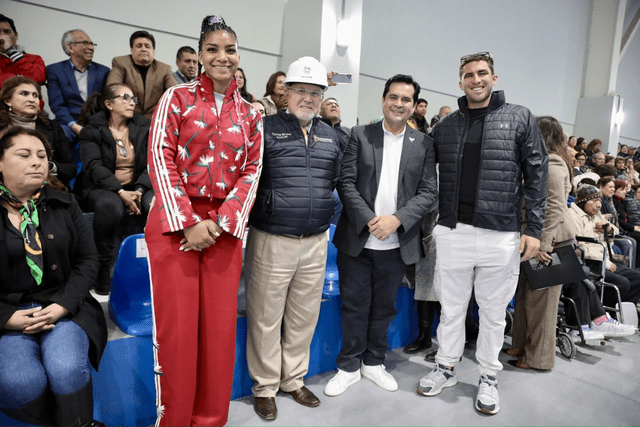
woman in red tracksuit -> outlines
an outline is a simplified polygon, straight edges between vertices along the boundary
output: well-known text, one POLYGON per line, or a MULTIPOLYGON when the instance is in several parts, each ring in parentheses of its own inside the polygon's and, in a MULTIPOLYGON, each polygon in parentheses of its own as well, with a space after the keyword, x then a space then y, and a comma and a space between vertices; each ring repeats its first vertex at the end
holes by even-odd
POLYGON ((249 213, 254 202, 262 161, 262 122, 258 112, 241 98, 234 75, 239 63, 236 33, 218 16, 207 16, 202 23, 199 47, 199 78, 194 82, 172 87, 161 98, 152 120, 149 148, 149 174, 156 195, 145 230, 151 276, 154 323, 154 350, 158 414, 157 425, 222 425, 226 423, 232 384, 236 325, 236 298, 242 263, 242 242, 249 213))

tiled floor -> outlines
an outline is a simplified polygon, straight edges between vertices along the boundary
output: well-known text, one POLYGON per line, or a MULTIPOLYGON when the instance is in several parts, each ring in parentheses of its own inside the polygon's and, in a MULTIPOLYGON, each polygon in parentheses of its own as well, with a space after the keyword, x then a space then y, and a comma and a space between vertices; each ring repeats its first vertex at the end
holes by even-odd
MULTIPOLYGON (((398 382, 399 390, 392 393, 384 391, 365 378, 351 387, 341 396, 331 398, 323 395, 323 388, 335 372, 330 372, 308 379, 306 385, 321 398, 322 404, 316 408, 308 408, 298 405, 289 396, 277 395, 278 415, 276 421, 264 422, 254 411, 252 397, 231 402, 228 425, 303 425, 307 426, 326 425, 640 425, 640 334, 631 337, 608 340, 603 347, 578 347, 577 357, 569 361, 557 353, 555 369, 547 372, 518 370, 507 363, 511 358, 503 352, 500 357, 505 369, 498 376, 502 410, 495 416, 478 415, 473 406, 477 389, 478 373, 473 348, 467 348, 462 361, 457 367, 458 384, 435 397, 423 397, 414 393, 418 380, 432 368, 432 364, 424 361, 423 354, 410 356, 398 350, 388 353, 386 365, 398 382)), ((510 338, 506 337, 505 347, 509 347, 510 338)))

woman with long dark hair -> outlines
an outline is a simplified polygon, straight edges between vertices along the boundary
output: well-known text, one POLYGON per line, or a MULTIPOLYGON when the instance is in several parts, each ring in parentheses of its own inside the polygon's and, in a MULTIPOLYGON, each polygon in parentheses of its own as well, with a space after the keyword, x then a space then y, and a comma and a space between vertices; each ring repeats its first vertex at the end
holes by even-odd
POLYGON ((237 36, 221 16, 206 16, 201 25, 198 57, 200 64, 196 81, 192 85, 171 87, 160 100, 152 122, 149 158, 149 170, 156 197, 145 231, 151 275, 154 321, 154 348, 158 418, 158 425, 224 425, 227 419, 232 383, 236 339, 237 293, 242 263, 242 243, 250 210, 253 205, 262 166, 262 121, 257 111, 241 98, 234 76, 240 60, 237 50, 237 36))
POLYGON ((266 90, 264 96, 261 100, 264 106, 266 116, 276 114, 279 109, 285 110, 287 107, 287 101, 284 95, 284 82, 287 74, 281 71, 277 71, 270 76, 266 85, 266 90))
POLYGON ((52 172, 66 187, 70 189, 70 183, 76 174, 76 167, 63 129, 56 120, 49 120, 40 109, 40 104, 42 97, 40 85, 29 77, 19 75, 11 77, 5 81, 0 92, 0 135, 11 126, 17 126, 34 129, 42 132, 51 146, 52 152, 49 165, 52 172))
MULTIPOLYGON (((555 330, 558 303, 562 285, 534 291, 529 288, 528 281, 524 275, 520 275, 517 291, 514 321, 513 346, 507 353, 520 359, 514 365, 525 370, 532 368, 544 370, 553 369, 555 354, 555 330)), ((557 248, 572 244, 576 231, 564 220, 568 213, 568 199, 571 189, 572 169, 563 135, 562 125, 554 118, 549 116, 536 118, 542 134, 549 154, 548 201, 539 250, 536 258, 538 262, 546 263, 551 260, 550 252, 557 248)))

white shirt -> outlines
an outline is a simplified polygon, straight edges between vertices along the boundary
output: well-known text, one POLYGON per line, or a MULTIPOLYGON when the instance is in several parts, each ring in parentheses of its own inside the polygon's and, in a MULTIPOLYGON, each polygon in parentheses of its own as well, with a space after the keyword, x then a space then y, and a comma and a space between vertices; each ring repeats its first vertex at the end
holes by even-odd
MULTIPOLYGON (((383 131, 384 135, 383 144, 383 152, 381 172, 376 196, 374 204, 374 211, 377 216, 394 214, 397 210, 397 201, 399 170, 405 132, 406 128, 399 135, 394 135, 386 129, 385 123, 383 120, 383 131)), ((377 250, 388 250, 400 247, 398 235, 397 231, 391 234, 386 240, 382 241, 372 235, 370 235, 364 247, 368 249, 377 250)))

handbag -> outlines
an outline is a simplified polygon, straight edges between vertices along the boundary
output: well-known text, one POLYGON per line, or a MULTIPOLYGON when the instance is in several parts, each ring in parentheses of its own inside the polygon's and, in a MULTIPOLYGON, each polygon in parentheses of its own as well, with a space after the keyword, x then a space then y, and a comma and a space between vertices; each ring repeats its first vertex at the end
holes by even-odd
POLYGON ((570 245, 556 249, 550 254, 552 258, 548 263, 542 263, 533 258, 529 260, 521 262, 521 270, 526 276, 528 280, 528 285, 531 290, 545 289, 554 286, 562 284, 581 281, 587 277, 577 256, 573 247, 570 245))

